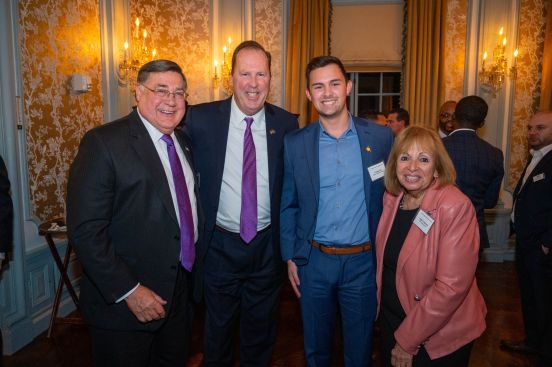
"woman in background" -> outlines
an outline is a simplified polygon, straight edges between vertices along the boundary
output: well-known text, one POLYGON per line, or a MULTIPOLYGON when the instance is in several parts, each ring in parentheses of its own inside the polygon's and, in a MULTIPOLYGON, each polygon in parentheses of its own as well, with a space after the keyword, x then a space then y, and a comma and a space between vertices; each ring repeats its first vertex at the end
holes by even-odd
POLYGON ((486 306, 475 281, 475 273, 478 260, 479 238, 478 227, 474 209, 470 201, 454 184, 456 174, 452 163, 438 135, 428 129, 414 126, 406 129, 398 135, 390 155, 385 172, 385 185, 384 206, 376 237, 378 303, 380 307, 380 318, 383 366, 400 367, 423 366, 468 366, 473 341, 485 330, 486 306))

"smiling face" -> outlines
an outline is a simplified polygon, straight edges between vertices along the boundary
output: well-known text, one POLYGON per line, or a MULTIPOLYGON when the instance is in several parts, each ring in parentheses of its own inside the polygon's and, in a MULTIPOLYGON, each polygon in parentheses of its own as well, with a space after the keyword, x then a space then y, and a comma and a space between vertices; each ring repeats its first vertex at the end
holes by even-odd
POLYGON ((456 102, 448 101, 443 104, 440 109, 439 120, 439 126, 442 131, 448 135, 454 130, 454 114, 456 106, 456 102))
POLYGON ((141 115, 150 123, 161 132, 165 134, 171 134, 184 117, 186 103, 184 98, 179 98, 173 94, 166 96, 158 96, 151 90, 167 90, 170 92, 185 91, 184 81, 182 77, 179 73, 171 71, 165 72, 151 72, 143 85, 137 84, 135 90, 138 109, 141 115))
POLYGON ((396 174, 400 184, 408 194, 414 197, 420 197, 431 184, 433 180, 437 175, 434 153, 427 149, 416 144, 412 144, 408 149, 398 155, 396 165, 396 174))
POLYGON ((320 117, 330 119, 335 118, 347 113, 346 103, 346 99, 350 92, 352 87, 351 81, 347 81, 338 65, 334 64, 327 64, 329 65, 312 70, 309 77, 310 83, 306 92, 307 98, 312 102, 320 117))
POLYGON ((242 48, 236 56, 235 66, 232 70, 232 80, 234 92, 234 98, 239 109, 247 116, 252 116, 262 109, 266 100, 269 91, 271 78, 267 56, 262 50, 251 48, 242 48))

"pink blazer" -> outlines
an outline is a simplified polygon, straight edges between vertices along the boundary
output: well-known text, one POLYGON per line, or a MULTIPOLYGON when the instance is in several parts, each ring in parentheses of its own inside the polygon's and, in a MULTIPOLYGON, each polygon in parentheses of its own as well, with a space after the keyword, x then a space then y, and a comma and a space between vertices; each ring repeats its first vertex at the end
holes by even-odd
MULTIPOLYGON (((407 316, 394 334, 397 341, 407 352, 415 355, 422 343, 432 359, 448 355, 481 335, 485 329, 486 305, 476 283, 475 274, 478 261, 479 235, 475 211, 469 199, 457 188, 451 185, 437 189, 437 180, 428 188, 420 208, 430 215, 435 221, 426 235, 416 225, 412 224, 399 255, 396 273, 396 288, 400 302, 407 316)), ((381 300, 381 290, 383 259, 386 244, 402 195, 394 196, 387 192, 384 196, 383 212, 376 235, 378 306, 381 300)))

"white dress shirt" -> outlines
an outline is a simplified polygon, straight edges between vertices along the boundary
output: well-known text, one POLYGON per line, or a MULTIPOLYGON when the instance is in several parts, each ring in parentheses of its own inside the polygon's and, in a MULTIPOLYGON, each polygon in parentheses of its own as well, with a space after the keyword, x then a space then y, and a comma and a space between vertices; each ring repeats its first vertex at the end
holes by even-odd
MULTIPOLYGON (((241 196, 243 155, 244 135, 247 126, 243 118, 248 117, 241 111, 232 96, 230 119, 221 189, 216 222, 219 226, 232 232, 240 233, 241 196)), ((252 116, 254 120, 251 126, 256 155, 257 183, 257 207, 258 219, 257 230, 259 231, 270 225, 270 199, 267 142, 265 113, 264 108, 252 116)))

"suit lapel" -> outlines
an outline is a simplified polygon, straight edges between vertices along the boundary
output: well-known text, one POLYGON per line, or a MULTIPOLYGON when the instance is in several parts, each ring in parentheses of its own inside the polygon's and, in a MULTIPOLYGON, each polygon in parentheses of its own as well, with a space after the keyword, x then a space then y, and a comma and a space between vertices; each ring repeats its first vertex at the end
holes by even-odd
POLYGON ((307 127, 303 138, 303 146, 305 150, 306 163, 308 168, 309 176, 314 194, 316 205, 318 207, 319 200, 320 186, 319 159, 319 147, 320 125, 318 121, 307 127))
POLYGON ((214 117, 212 115, 214 128, 212 132, 214 138, 210 141, 217 142, 215 146, 213 147, 214 151, 212 158, 213 158, 215 167, 213 180, 218 186, 216 192, 219 198, 220 194, 226 154, 230 121, 231 105, 231 97, 218 104, 214 117))
POLYGON ((265 104, 265 122, 267 145, 268 164, 269 174, 269 188, 271 199, 271 201, 275 199, 271 196, 274 192, 274 184, 276 176, 277 164, 282 142, 284 137, 284 133, 283 129, 279 128, 274 111, 269 104, 265 104))
POLYGON ((178 224, 175 210, 165 172, 156 149, 147 131, 135 110, 130 116, 129 125, 130 144, 143 164, 147 172, 152 183, 152 187, 157 191, 161 201, 167 210, 172 219, 178 224))
MULTIPOLYGON (((552 159, 552 151, 549 151, 539 162, 533 169, 532 172, 530 172, 526 182, 521 186, 519 187, 519 191, 515 190, 515 197, 519 196, 523 192, 534 183, 532 178, 537 172, 542 171, 544 166, 552 159)), ((531 160, 529 160, 522 174, 520 179, 519 184, 521 184, 526 171, 529 164, 531 160)))

